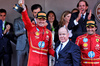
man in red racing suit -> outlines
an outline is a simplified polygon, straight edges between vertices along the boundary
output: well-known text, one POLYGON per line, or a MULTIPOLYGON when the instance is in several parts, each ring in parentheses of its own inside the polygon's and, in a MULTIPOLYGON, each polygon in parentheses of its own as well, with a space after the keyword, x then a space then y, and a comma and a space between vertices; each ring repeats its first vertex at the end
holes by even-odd
POLYGON ((87 28, 87 33, 77 37, 76 42, 76 44, 80 47, 81 51, 81 62, 82 66, 100 66, 100 35, 96 34, 95 31, 97 28, 96 23, 95 25, 95 21, 87 21, 86 30, 87 28))
POLYGON ((48 66, 48 56, 47 58, 48 54, 47 56, 48 53, 52 55, 53 56, 54 56, 54 52, 55 53, 52 47, 52 36, 51 32, 47 29, 46 30, 46 26, 43 25, 46 23, 46 13, 42 11, 37 14, 37 25, 33 24, 35 25, 32 24, 29 18, 26 10, 22 12, 22 18, 25 25, 25 29, 26 28, 28 33, 29 47, 29 53, 28 62, 28 66, 48 66))

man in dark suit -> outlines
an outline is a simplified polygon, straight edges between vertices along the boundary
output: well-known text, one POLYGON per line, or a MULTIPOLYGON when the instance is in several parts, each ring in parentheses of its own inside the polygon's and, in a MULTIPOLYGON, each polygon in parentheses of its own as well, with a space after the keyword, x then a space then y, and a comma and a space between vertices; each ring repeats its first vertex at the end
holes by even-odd
POLYGON ((0 18, 2 21, 2 38, 0 40, 0 66, 1 66, 1 60, 3 60, 3 65, 6 66, 11 66, 11 59, 12 49, 10 41, 11 40, 14 38, 13 35, 13 28, 12 24, 6 21, 5 22, 6 14, 6 10, 4 9, 0 9, 0 18))
POLYGON ((59 40, 55 45, 57 46, 55 46, 56 50, 54 51, 56 51, 55 56, 55 65, 53 66, 80 66, 80 54, 81 54, 79 46, 78 46, 68 39, 69 36, 68 31, 66 28, 62 27, 61 27, 58 32, 59 38, 60 42, 59 40))
POLYGON ((0 20, 0 40, 2 37, 2 20, 0 20))
POLYGON ((87 20, 91 20, 89 19, 94 20, 95 20, 95 18, 93 14, 91 14, 91 9, 89 13, 85 12, 88 10, 88 3, 84 0, 80 0, 77 5, 77 7, 79 11, 80 12, 73 13, 70 20, 68 27, 68 29, 72 30, 73 35, 72 40, 74 43, 77 37, 78 36, 84 34, 86 31, 86 24, 87 20))

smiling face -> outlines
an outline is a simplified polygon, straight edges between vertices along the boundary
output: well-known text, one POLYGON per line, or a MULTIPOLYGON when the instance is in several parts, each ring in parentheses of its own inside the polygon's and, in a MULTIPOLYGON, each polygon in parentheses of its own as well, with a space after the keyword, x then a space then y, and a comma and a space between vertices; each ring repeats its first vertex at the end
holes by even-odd
POLYGON ((67 41, 69 36, 68 31, 63 27, 61 27, 58 32, 59 38, 59 39, 62 43, 67 41))
POLYGON ((44 18, 37 18, 37 23, 40 27, 44 27, 46 23, 46 19, 44 18))
POLYGON ((85 5, 87 4, 83 1, 81 1, 80 3, 79 1, 79 5, 78 8, 80 12, 81 10, 83 15, 84 14, 88 8, 89 7, 85 5))
POLYGON ((55 18, 54 14, 53 13, 49 13, 48 17, 48 21, 51 23, 54 22, 55 18))
POLYGON ((95 33, 95 32, 97 28, 94 26, 87 26, 86 29, 87 29, 87 33, 90 35, 96 34, 95 33))

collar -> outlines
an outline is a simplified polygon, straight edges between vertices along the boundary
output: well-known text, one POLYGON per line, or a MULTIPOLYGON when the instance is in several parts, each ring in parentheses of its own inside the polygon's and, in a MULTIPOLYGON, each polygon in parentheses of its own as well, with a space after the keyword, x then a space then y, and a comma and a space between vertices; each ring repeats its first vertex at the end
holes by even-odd
POLYGON ((83 15, 82 13, 81 16, 84 15, 83 17, 85 20, 86 13, 86 11, 83 15))
POLYGON ((60 43, 64 45, 63 46, 62 48, 64 48, 67 44, 69 42, 69 38, 67 41, 62 43, 62 42, 60 43))
POLYGON ((87 37, 89 38, 97 36, 96 35, 96 33, 92 35, 89 35, 87 32, 87 37))
POLYGON ((4 19, 3 23, 7 22, 5 21, 4 19))

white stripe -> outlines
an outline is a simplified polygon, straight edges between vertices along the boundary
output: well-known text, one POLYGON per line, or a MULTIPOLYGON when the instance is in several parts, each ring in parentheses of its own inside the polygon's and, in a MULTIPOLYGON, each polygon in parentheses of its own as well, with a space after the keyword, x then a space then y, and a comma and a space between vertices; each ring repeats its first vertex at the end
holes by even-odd
POLYGON ((31 51, 39 54, 47 55, 48 54, 40 52, 33 50, 31 51))

